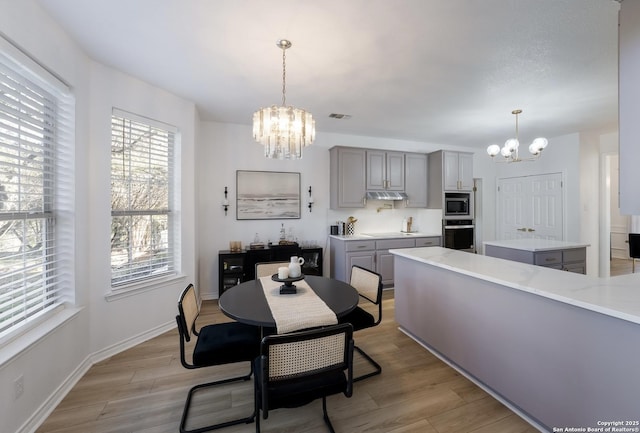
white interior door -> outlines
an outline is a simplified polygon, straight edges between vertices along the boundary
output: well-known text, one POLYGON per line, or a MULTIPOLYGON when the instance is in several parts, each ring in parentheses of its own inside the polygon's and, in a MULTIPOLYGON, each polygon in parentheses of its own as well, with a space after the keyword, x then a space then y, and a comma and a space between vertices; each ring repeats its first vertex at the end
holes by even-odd
POLYGON ((496 234, 498 239, 537 238, 563 240, 563 220, 564 212, 563 208, 562 179, 561 172, 541 175, 499 179, 497 197, 498 214, 496 234))

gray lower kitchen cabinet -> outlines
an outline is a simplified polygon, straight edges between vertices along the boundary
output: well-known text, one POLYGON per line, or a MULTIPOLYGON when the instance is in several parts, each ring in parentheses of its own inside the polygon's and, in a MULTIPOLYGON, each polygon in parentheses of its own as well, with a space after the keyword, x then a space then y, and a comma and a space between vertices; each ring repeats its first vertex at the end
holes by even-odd
POLYGON ((394 281, 394 256, 389 251, 390 249, 407 248, 415 247, 415 239, 388 239, 376 241, 376 271, 381 275, 383 284, 385 286, 392 286, 394 281))
POLYGON ((436 235, 431 237, 391 238, 374 240, 352 239, 346 239, 342 237, 330 237, 330 276, 346 282, 350 280, 352 266, 357 265, 378 272, 382 277, 383 284, 386 288, 394 285, 394 257, 388 250, 393 249, 433 246, 439 246, 442 238, 436 235))
POLYGON ((366 154, 365 149, 342 147, 334 147, 330 149, 330 209, 353 208, 365 208, 366 154))
POLYGON ((376 260, 375 251, 362 251, 358 252, 352 252, 346 254, 347 278, 344 279, 349 282, 351 274, 351 269, 354 265, 362 267, 366 269, 375 270, 375 262, 376 260))
POLYGON ((563 249, 557 249, 546 251, 530 251, 512 248, 507 248, 499 246, 489 245, 485 244, 485 255, 525 263, 582 274, 586 274, 586 247, 571 248, 563 249))
POLYGON ((341 238, 332 238, 330 240, 330 276, 349 283, 351 272, 351 266, 356 265, 375 271, 376 250, 375 240, 345 240, 341 238))
POLYGON ((439 236, 433 236, 431 237, 425 237, 415 238, 415 246, 418 247, 422 247, 441 246, 441 237, 439 236))

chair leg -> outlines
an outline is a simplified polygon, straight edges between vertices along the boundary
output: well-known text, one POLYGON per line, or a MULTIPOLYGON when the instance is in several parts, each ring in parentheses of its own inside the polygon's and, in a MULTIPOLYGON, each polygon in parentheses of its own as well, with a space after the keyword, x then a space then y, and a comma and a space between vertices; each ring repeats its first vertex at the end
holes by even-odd
POLYGON ((322 400, 323 412, 323 418, 331 433, 335 433, 335 431, 328 415, 326 403, 326 396, 323 396, 322 400))
POLYGON ((353 381, 356 382, 376 375, 381 374, 382 368, 378 363, 360 348, 358 346, 354 346, 354 349, 358 351, 367 361, 375 367, 375 371, 354 378, 353 381))
POLYGON ((185 427, 192 397, 196 391, 215 386, 238 381, 245 381, 250 380, 253 373, 253 363, 251 363, 251 369, 249 374, 243 375, 221 380, 206 383, 197 385, 191 388, 188 393, 179 427, 180 433, 201 433, 243 423, 249 424, 256 419, 256 413, 255 409, 251 416, 202 427, 191 430, 187 430, 185 427))

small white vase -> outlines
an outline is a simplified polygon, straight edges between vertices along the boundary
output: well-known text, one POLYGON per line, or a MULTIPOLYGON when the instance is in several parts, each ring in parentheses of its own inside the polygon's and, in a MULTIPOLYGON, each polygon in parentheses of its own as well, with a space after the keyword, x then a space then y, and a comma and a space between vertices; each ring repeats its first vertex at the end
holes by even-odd
POLYGON ((290 260, 289 269, 289 277, 292 278, 296 278, 301 276, 301 265, 305 264, 304 263, 304 258, 295 256, 292 256, 290 260))

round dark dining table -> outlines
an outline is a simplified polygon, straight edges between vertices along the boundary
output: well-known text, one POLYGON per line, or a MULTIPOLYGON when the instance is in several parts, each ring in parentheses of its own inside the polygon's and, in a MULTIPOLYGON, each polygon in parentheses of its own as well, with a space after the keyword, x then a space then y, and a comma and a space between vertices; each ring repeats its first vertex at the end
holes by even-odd
MULTIPOLYGON (((219 298, 219 307, 225 315, 240 322, 262 327, 275 327, 276 323, 272 315, 259 278, 241 283, 225 291, 219 298)), ((311 288, 339 318, 354 310, 358 303, 358 292, 354 287, 342 281, 320 276, 305 275, 305 280, 311 288)), ((281 296, 291 296, 285 294, 281 296)))

